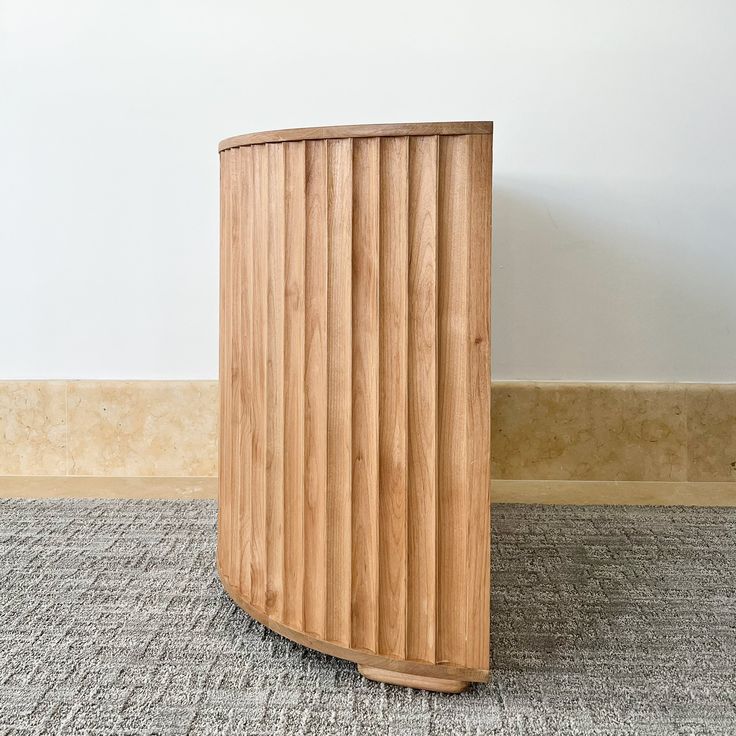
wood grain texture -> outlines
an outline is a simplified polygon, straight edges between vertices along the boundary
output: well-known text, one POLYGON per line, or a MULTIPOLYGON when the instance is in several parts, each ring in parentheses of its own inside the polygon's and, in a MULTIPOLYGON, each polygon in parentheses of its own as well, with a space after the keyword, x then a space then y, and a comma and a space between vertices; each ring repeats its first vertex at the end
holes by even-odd
POLYGON ((394 672, 412 674, 419 676, 454 680, 462 682, 485 682, 488 678, 488 671, 461 666, 436 664, 399 659, 342 646, 291 628, 279 621, 270 617, 263 611, 255 607, 239 593, 226 574, 219 567, 218 572, 224 588, 235 602, 253 618, 274 631, 300 644, 332 656, 338 657, 361 664, 394 672))
POLYGON ((229 500, 231 517, 230 536, 230 553, 231 565, 235 579, 239 579, 242 560, 242 552, 240 546, 240 528, 241 506, 245 505, 241 472, 241 449, 243 437, 243 405, 240 399, 242 390, 243 372, 241 368, 242 344, 240 337, 242 330, 241 300, 243 282, 242 277, 241 259, 244 247, 243 230, 245 213, 241 202, 243 163, 244 152, 240 149, 235 149, 231 169, 230 211, 231 239, 233 243, 230 260, 231 297, 229 313, 231 327, 230 334, 230 378, 233 395, 230 416, 230 436, 235 452, 231 460, 230 474, 234 493, 229 500))
POLYGON ((451 693, 457 693, 466 689, 469 683, 466 681, 442 678, 435 676, 428 677, 400 672, 359 664, 358 671, 367 679, 390 684, 436 692, 451 693))
POLYGON ((327 140, 328 197, 327 228, 328 232, 327 337, 327 474, 326 509, 327 569, 326 636, 328 640, 349 647, 351 642, 352 522, 351 510, 352 456, 352 156, 352 139, 327 140))
POLYGON ((230 148, 266 143, 308 140, 410 136, 463 135, 475 134, 492 135, 493 123, 489 121, 403 123, 335 126, 301 128, 267 131, 241 135, 228 138, 220 142, 218 149, 221 152, 230 148))
POLYGON ((407 513, 408 469, 408 322, 409 226, 409 138, 386 138, 381 141, 380 175, 379 336, 379 594, 378 606, 379 626, 378 650, 400 659, 406 656, 407 545, 408 518, 407 513))
POLYGON ((253 181, 252 186, 254 201, 254 233, 252 275, 253 303, 252 339, 252 394, 251 398, 253 418, 250 477, 251 525, 251 595, 254 605, 266 610, 267 562, 267 511, 266 507, 267 419, 267 404, 268 262, 268 176, 267 153, 264 146, 253 147, 253 181))
POLYGON ((268 169, 268 240, 265 249, 267 264, 267 301, 266 420, 266 557, 267 561, 266 612, 280 618, 283 614, 284 532, 284 331, 285 273, 285 224, 284 145, 266 144, 266 165, 268 169))
POLYGON ((380 199, 380 141, 377 137, 353 140, 352 321, 352 494, 351 499, 352 555, 351 602, 351 646, 376 652, 378 636, 378 609, 379 557, 378 536, 379 514, 378 506, 379 458, 379 279, 380 199))
POLYGON ((434 136, 411 139, 408 182, 409 196, 408 357, 408 519, 407 638, 407 658, 434 663, 436 648, 437 568, 437 460, 438 425, 437 405, 438 383, 437 362, 438 340, 437 333, 438 159, 439 137, 434 136))
POLYGON ((456 128, 397 127, 323 131, 226 148, 221 155, 221 402, 218 567, 228 590, 238 603, 271 628, 309 646, 361 663, 373 677, 431 689, 459 690, 463 681, 482 679, 488 668, 489 589, 490 365, 490 127, 456 128))
POLYGON ((491 136, 468 136, 470 145, 469 200, 470 231, 469 236, 468 333, 468 380, 466 388, 468 405, 467 428, 468 474, 468 506, 466 544, 467 593, 466 614, 466 661, 469 666, 481 668, 488 666, 490 602, 490 494, 491 475, 490 430, 491 409, 490 400, 490 306, 491 298, 489 274, 491 270, 491 136))
POLYGON ((327 141, 306 142, 306 193, 305 314, 305 453, 304 457, 305 477, 304 576, 304 611, 305 631, 319 638, 326 637, 327 571, 327 529, 326 525, 327 493, 327 351, 328 249, 327 208, 328 204, 327 141))
POLYGON ((304 522, 305 487, 304 478, 305 456, 305 325, 306 182, 305 142, 293 142, 285 145, 285 178, 284 203, 286 235, 285 239, 284 350, 284 622, 300 630, 304 625, 304 522))
POLYGON ((233 350, 233 357, 237 358, 240 377, 240 394, 233 392, 235 401, 240 402, 242 410, 240 440, 238 448, 238 456, 234 458, 240 483, 239 550, 235 551, 241 555, 240 574, 238 580, 239 587, 243 594, 250 597, 251 591, 252 544, 252 496, 249 492, 251 477, 254 424, 253 402, 254 389, 253 385, 254 293, 253 265, 255 238, 255 208, 253 183, 253 148, 243 148, 241 162, 242 170, 240 200, 243 211, 241 226, 242 247, 236 264, 241 274, 241 291, 239 298, 241 317, 240 333, 236 335, 239 348, 233 350))
POLYGON ((437 583, 437 638, 436 661, 444 663, 458 662, 464 656, 467 594, 466 590, 467 576, 458 572, 465 569, 466 529, 469 516, 467 431, 468 333, 469 233, 469 178, 470 156, 468 136, 439 138, 439 204, 437 296, 438 320, 438 407, 437 552, 439 560, 437 583))

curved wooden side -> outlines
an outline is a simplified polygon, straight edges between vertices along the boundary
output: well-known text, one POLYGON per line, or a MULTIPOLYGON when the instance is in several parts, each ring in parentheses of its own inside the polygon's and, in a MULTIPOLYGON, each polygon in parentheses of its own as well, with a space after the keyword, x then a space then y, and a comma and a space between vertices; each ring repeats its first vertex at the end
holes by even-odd
POLYGON ((266 143, 280 143, 292 141, 350 138, 451 135, 491 135, 493 130, 493 123, 489 121, 466 121, 462 122, 399 123, 389 124, 374 124, 331 126, 285 129, 259 132, 230 137, 220 142, 218 147, 219 153, 229 148, 266 143))
MULTIPOLYGON (((253 618, 271 630, 299 644, 328 655, 336 657, 359 664, 362 673, 364 667, 374 670, 383 670, 401 675, 419 677, 429 680, 437 679, 450 681, 457 684, 452 691, 458 692, 470 682, 486 682, 489 675, 488 670, 484 670, 410 661, 373 654, 369 652, 344 647, 312 636, 302 631, 296 630, 270 617, 264 612, 252 606, 218 569, 224 588, 233 601, 253 618)), ((434 689, 427 686, 432 683, 426 683, 420 689, 434 689)))
POLYGON ((245 144, 221 152, 220 504, 218 526, 218 565, 229 594, 257 620, 297 642, 381 671, 465 681, 485 680, 489 659, 490 315, 490 205, 491 137, 489 133, 364 135, 352 137, 245 144))

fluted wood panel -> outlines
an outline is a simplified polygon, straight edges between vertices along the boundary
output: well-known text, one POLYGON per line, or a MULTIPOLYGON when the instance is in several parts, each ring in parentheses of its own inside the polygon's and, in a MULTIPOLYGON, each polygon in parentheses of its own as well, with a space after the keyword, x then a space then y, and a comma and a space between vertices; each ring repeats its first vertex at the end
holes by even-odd
POLYGON ((408 487, 407 659, 434 662, 436 657, 437 566, 437 483, 438 477, 437 454, 438 430, 437 410, 438 382, 437 250, 438 204, 438 136, 411 138, 408 184, 409 198, 408 361, 408 487))
POLYGON ((305 303, 305 376, 304 383, 305 405, 305 505, 304 548, 305 559, 304 590, 304 606, 305 632, 323 640, 327 631, 327 549, 327 352, 328 276, 327 179, 327 141, 306 141, 306 223, 307 235, 305 261, 306 298, 305 303))
POLYGON ((381 141, 380 149, 379 254, 379 406, 379 462, 378 501, 379 505, 378 588, 378 651, 397 658, 406 658, 408 489, 408 324, 409 212, 408 188, 409 138, 388 138, 381 141))
POLYGON ((304 629, 304 574, 305 438, 305 324, 306 180, 305 142, 284 143, 285 151, 285 283, 284 299, 285 313, 284 362, 284 507, 287 511, 284 515, 284 622, 298 629, 304 629))
POLYGON ((466 681, 484 679, 488 666, 489 590, 489 355, 491 126, 484 132, 390 136, 332 137, 241 145, 221 151, 221 409, 218 562, 222 578, 232 596, 260 621, 302 643, 367 665, 417 675, 466 681))

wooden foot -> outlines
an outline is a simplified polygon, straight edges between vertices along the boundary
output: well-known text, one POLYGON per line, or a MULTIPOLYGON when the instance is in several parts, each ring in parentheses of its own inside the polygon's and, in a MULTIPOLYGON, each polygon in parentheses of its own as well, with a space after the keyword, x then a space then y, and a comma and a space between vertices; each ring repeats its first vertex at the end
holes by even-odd
POLYGON ((358 671, 365 677, 370 680, 419 689, 448 693, 457 693, 463 691, 468 685, 468 681, 438 678, 404 673, 370 666, 358 665, 358 671))

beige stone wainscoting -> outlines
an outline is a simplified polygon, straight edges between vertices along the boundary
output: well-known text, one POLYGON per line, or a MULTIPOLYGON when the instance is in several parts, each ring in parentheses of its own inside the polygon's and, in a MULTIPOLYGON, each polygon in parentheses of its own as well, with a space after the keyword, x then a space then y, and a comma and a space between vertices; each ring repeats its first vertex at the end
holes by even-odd
MULTIPOLYGON (((492 494, 494 502, 736 505, 736 384, 572 383, 546 382, 494 382, 492 394, 492 494)), ((216 381, 0 381, 0 496, 154 498, 215 498, 217 489, 217 419, 218 387, 216 381)))
POLYGON ((188 500, 217 498, 218 482, 217 477, 152 477, 56 476, 0 476, 0 498, 100 498, 123 499, 183 499, 188 500))

